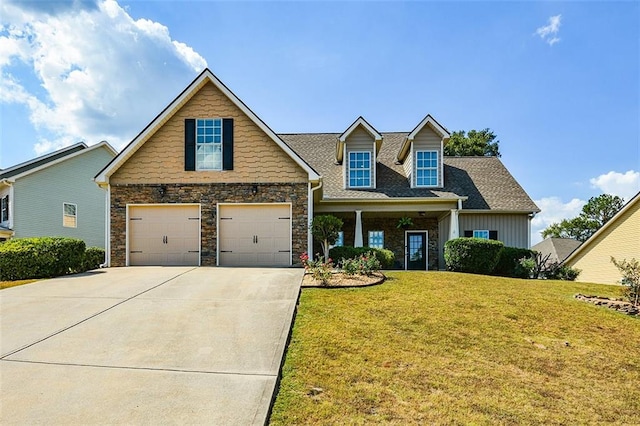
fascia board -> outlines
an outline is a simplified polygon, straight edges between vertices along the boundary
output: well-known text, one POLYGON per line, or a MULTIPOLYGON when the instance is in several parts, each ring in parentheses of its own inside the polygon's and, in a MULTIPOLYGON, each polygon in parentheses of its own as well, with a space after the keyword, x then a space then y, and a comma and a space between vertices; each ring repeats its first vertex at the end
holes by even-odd
POLYGON ((342 133, 339 137, 339 141, 344 143, 349 135, 359 126, 364 127, 367 132, 377 141, 382 141, 382 135, 371 125, 361 116, 360 116, 348 127, 346 131, 342 133))

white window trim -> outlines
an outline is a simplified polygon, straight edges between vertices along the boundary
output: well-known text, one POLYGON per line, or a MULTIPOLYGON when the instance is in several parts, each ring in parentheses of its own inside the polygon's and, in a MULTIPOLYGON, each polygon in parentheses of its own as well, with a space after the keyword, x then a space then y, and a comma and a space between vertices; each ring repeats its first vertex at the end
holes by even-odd
POLYGON ((224 163, 223 152, 224 148, 223 139, 223 119, 220 117, 213 118, 196 118, 195 129, 195 139, 196 137, 195 146, 195 171, 223 171, 224 167, 224 163), (215 143, 208 144, 204 143, 198 143, 198 132, 197 134, 198 126, 198 122, 206 120, 220 120, 220 167, 211 169, 207 168, 198 168, 198 145, 214 145, 215 143))
MULTIPOLYGON (((374 178, 372 170, 374 165, 372 163, 374 155, 369 151, 365 151, 359 150, 361 151, 348 151, 347 154, 346 180, 346 187, 350 189, 374 188, 373 181, 374 178), (350 158, 351 154, 356 154, 359 153, 364 153, 369 154, 369 169, 368 167, 369 175, 369 185, 365 186, 351 186, 350 181, 350 158)), ((361 170, 367 170, 366 168, 361 170)))
POLYGON ((62 223, 63 227, 70 228, 77 228, 78 224, 78 207, 76 203, 63 202, 63 219, 62 223), (74 216, 66 214, 65 207, 67 205, 73 205, 75 208, 75 214, 74 216), (65 225, 65 217, 75 217, 74 226, 69 226, 65 225))
POLYGON ((385 238, 383 230, 370 230, 368 232, 367 247, 384 249, 385 238), (379 233, 377 232, 381 233, 382 239, 382 247, 372 247, 371 244, 371 234, 374 233, 379 233))
POLYGON ((473 230, 472 238, 490 239, 490 231, 485 229, 481 229, 483 230, 473 230), (486 238, 483 236, 476 236, 476 233, 486 233, 486 238))
MULTIPOLYGON (((424 150, 422 149, 413 151, 413 162, 414 188, 435 188, 440 187, 440 167, 441 159, 439 154, 437 150, 424 150), (419 152, 428 153, 436 153, 436 165, 435 169, 436 173, 436 185, 419 185, 417 181, 418 179, 418 165, 417 157, 419 152)), ((430 170, 433 168, 422 168, 425 170, 430 170)))
POLYGON ((6 211, 7 219, 5 220, 2 219, 3 213, 1 206, 0 208, 0 223, 9 223, 11 219, 11 208, 10 210, 11 199, 10 194, 6 194, 2 197, 0 197, 0 207, 5 199, 7 199, 6 207, 4 208, 6 211))

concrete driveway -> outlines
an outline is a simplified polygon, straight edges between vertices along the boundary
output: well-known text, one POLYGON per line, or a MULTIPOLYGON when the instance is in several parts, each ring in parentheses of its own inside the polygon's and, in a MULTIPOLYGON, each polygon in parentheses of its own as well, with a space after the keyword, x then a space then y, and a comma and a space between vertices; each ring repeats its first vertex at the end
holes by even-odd
POLYGON ((232 425, 264 424, 274 390, 302 279, 302 269, 267 269, 160 267, 130 267, 107 269, 69 277, 53 279, 0 291, 0 424, 209 424, 232 425))

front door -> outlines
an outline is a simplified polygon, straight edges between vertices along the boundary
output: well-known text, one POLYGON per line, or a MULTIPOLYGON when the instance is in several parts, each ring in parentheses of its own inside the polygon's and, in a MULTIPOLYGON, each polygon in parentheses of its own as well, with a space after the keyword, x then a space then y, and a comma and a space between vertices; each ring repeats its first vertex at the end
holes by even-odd
POLYGON ((406 232, 406 247, 407 247, 405 263, 407 270, 427 270, 427 254, 426 250, 427 246, 427 236, 426 232, 406 232))

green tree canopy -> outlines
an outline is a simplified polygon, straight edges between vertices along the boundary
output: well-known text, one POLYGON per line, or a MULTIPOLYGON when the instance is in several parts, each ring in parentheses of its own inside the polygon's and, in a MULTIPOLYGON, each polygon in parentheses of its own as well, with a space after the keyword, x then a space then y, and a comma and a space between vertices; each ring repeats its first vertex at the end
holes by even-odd
POLYGON ((479 131, 475 130, 471 130, 467 133, 463 130, 453 132, 449 140, 444 146, 444 156, 493 156, 500 157, 499 146, 499 140, 496 140, 497 136, 488 128, 479 131))
POLYGON ((314 238, 321 243, 323 248, 325 261, 326 263, 328 261, 330 245, 335 243, 343 226, 343 221, 335 216, 329 215, 322 215, 314 217, 311 226, 311 232, 314 238))
POLYGON ((541 232, 542 238, 573 238, 579 241, 584 242, 613 217, 624 205, 624 201, 622 198, 608 194, 603 194, 599 196, 590 198, 583 208, 579 216, 571 219, 565 219, 558 223, 553 223, 541 232))

